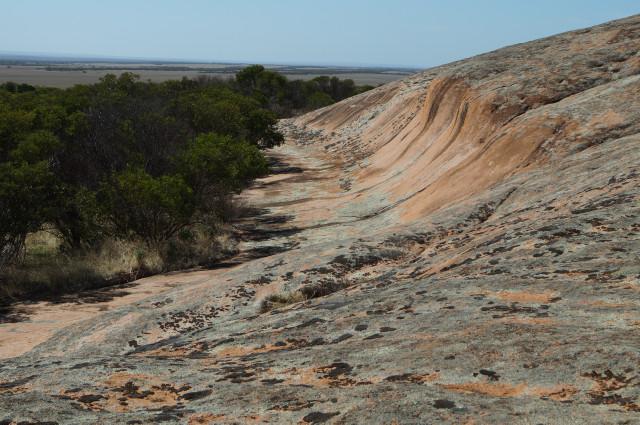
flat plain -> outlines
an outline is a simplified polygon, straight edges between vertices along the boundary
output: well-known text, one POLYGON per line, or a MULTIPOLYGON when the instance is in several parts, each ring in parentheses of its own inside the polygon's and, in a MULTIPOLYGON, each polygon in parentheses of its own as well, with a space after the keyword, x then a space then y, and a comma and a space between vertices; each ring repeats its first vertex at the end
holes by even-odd
MULTIPOLYGON (((125 72, 132 72, 139 75, 144 80, 159 82, 170 80, 178 80, 184 77, 193 78, 200 76, 212 76, 230 79, 239 69, 247 65, 239 64, 180 63, 164 63, 72 62, 37 61, 37 62, 4 59, 0 58, 0 83, 11 82, 62 88, 70 87, 76 84, 90 84, 98 82, 107 73, 118 74, 125 72)), ((272 65, 266 67, 279 71, 290 79, 299 79, 308 80, 322 75, 336 76, 342 79, 352 78, 357 85, 379 85, 407 77, 418 70, 413 69, 337 67, 272 65)))

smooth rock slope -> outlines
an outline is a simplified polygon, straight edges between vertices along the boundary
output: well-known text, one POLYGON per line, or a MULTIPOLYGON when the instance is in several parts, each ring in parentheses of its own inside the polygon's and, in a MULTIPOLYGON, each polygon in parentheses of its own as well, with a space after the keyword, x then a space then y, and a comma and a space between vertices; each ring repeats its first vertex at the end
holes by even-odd
MULTIPOLYGON (((235 423, 436 424, 640 423, 640 15, 507 48, 425 71, 282 124, 288 142, 272 152, 276 172, 242 195, 255 214, 237 225, 243 236, 243 261, 225 268, 148 278, 137 283, 129 302, 105 302, 85 316, 57 328, 50 322, 36 347, 0 350, 11 356, 0 367, 0 423, 235 423), (265 311, 269 295, 300 291, 311 298, 265 311)), ((1 325, 1 344, 19 343, 26 329, 37 330, 26 312, 22 322, 1 325)))

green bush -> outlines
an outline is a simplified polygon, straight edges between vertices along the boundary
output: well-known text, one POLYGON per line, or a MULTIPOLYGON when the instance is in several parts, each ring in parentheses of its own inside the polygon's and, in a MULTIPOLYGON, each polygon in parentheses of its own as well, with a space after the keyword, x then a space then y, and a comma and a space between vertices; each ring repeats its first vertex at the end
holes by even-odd
POLYGON ((180 175, 165 175, 158 177, 153 177, 141 168, 130 168, 113 176, 98 193, 98 198, 104 214, 108 221, 112 224, 116 235, 128 239, 139 237, 151 245, 157 245, 161 242, 170 239, 179 231, 191 224, 191 219, 194 215, 196 206, 193 191, 180 175))
POLYGON ((317 109, 330 105, 335 102, 328 94, 321 92, 315 92, 309 97, 308 104, 313 109, 317 109))
POLYGON ((21 257, 26 235, 52 224, 63 240, 60 248, 70 253, 96 246, 106 238, 140 239, 151 245, 158 245, 173 238, 184 228, 200 222, 212 223, 224 219, 230 196, 267 171, 266 161, 259 149, 279 144, 283 137, 275 130, 276 116, 253 99, 238 92, 228 84, 203 84, 188 80, 161 83, 141 82, 134 74, 126 73, 119 76, 107 75, 98 84, 74 87, 66 90, 42 88, 23 90, 12 84, 0 86, 0 262, 0 266, 21 257))
POLYGON ((284 76, 274 71, 268 70, 260 65, 252 65, 246 67, 236 74, 235 83, 240 92, 255 99, 259 104, 275 113, 280 117, 286 117, 299 113, 326 106, 373 88, 372 86, 356 86, 353 80, 349 79, 341 80, 336 77, 321 76, 308 81, 296 80, 290 81, 284 76))
POLYGON ((65 279, 85 282, 69 289, 100 285, 100 280, 113 278, 119 268, 135 278, 141 269, 159 271, 211 262, 224 250, 214 241, 225 222, 233 217, 232 198, 254 179, 267 173, 268 165, 262 150, 279 145, 284 137, 276 129, 277 118, 333 103, 362 90, 350 80, 322 77, 309 81, 291 81, 276 72, 254 65, 241 70, 234 79, 226 80, 205 77, 160 83, 142 82, 135 74, 107 75, 98 83, 59 89, 7 83, 0 85, 0 292, 12 285, 11 294, 63 291, 65 279), (49 263, 34 262, 25 256, 27 237, 45 229, 57 236, 57 252, 49 263), (98 271, 101 262, 111 264, 108 271, 98 271), (111 261, 122 248, 123 261, 111 261), (154 257, 151 266, 141 260, 154 257), (140 259, 134 252, 146 252, 140 259), (15 286, 24 283, 24 291, 15 286))

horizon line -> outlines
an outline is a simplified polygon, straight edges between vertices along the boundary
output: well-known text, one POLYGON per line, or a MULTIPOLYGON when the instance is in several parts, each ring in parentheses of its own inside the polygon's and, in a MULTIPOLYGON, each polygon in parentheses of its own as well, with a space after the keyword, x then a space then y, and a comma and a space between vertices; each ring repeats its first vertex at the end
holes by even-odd
POLYGON ((399 65, 364 63, 340 63, 292 61, 293 62, 279 61, 260 62, 251 61, 211 60, 202 59, 143 57, 144 56, 116 56, 95 54, 73 53, 48 53, 44 52, 0 50, 0 61, 5 56, 14 56, 17 58, 23 57, 35 60, 40 59, 53 59, 82 62, 92 60, 108 62, 115 62, 119 60, 131 62, 132 61, 139 61, 142 63, 152 63, 154 62, 184 64, 210 64, 233 65, 250 65, 257 64, 266 65, 287 66, 326 67, 359 68, 378 68, 410 70, 425 70, 427 67, 412 65, 399 65))

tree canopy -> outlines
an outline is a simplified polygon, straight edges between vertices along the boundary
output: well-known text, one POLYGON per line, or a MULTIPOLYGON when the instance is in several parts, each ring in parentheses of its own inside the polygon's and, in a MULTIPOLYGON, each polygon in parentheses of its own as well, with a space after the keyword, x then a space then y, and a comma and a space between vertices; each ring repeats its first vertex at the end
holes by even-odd
POLYGON ((71 251, 94 246, 106 238, 138 238, 151 245, 168 240, 189 226, 215 218, 222 219, 231 194, 238 192, 252 180, 267 173, 267 162, 261 150, 281 144, 283 139, 276 126, 278 118, 325 106, 369 88, 356 86, 352 80, 322 77, 308 81, 292 80, 259 65, 245 67, 231 80, 204 77, 156 83, 141 81, 135 74, 107 75, 96 84, 57 89, 10 83, 0 84, 0 270, 5 262, 20 257, 27 234, 52 226, 63 240, 62 248, 71 251))

